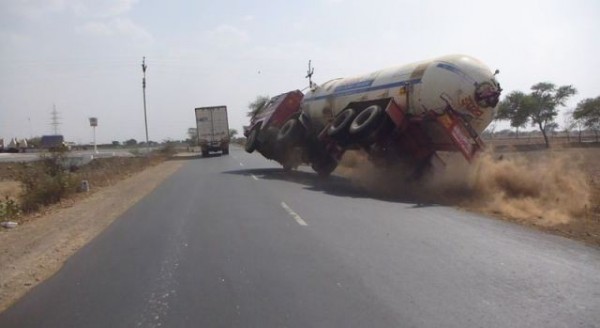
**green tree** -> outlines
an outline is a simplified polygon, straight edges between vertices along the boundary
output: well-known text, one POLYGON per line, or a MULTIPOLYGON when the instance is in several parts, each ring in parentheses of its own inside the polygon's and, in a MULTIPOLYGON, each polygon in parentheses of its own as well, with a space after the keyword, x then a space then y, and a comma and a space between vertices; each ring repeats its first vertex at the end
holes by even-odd
POLYGON ((229 129, 229 135, 230 139, 234 139, 235 137, 238 133, 239 132, 235 129, 229 129))
POLYGON ((565 105, 565 103, 572 95, 576 94, 576 89, 569 85, 557 87, 552 83, 542 82, 531 86, 532 93, 528 94, 518 91, 514 91, 507 95, 504 100, 500 103, 498 114, 499 119, 505 119, 511 121, 511 126, 517 128, 521 127, 530 121, 533 126, 537 126, 543 135, 546 147, 549 147, 549 141, 546 133, 556 127, 555 119, 558 114, 558 108, 565 105))
POLYGON ((257 114, 259 110, 267 104, 270 99, 270 97, 266 95, 258 95, 255 100, 249 103, 248 108, 247 117, 252 117, 257 114))
POLYGON ((529 116, 533 125, 537 125, 543 135, 545 141, 546 147, 549 147, 549 143, 547 135, 548 128, 555 124, 554 120, 558 114, 558 106, 565 106, 566 101, 577 92, 575 88, 570 85, 561 86, 557 88, 553 83, 543 82, 531 87, 532 92, 529 96, 533 99, 530 105, 529 103, 528 110, 529 116))
POLYGON ((130 139, 123 142, 123 144, 127 146, 133 146, 137 144, 137 141, 134 139, 130 139))
POLYGON ((576 108, 572 115, 574 119, 581 122, 584 127, 593 130, 595 134, 597 143, 599 138, 600 122, 600 96, 595 98, 588 98, 583 100, 578 103, 576 108))

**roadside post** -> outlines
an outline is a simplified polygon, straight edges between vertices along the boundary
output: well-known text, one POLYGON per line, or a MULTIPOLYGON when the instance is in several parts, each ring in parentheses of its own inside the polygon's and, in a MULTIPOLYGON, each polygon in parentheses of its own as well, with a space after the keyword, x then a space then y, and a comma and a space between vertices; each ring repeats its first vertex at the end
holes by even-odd
POLYGON ((89 119, 90 125, 93 129, 93 139, 94 149, 94 153, 98 153, 96 141, 96 128, 98 124, 98 121, 96 117, 90 117, 89 119))

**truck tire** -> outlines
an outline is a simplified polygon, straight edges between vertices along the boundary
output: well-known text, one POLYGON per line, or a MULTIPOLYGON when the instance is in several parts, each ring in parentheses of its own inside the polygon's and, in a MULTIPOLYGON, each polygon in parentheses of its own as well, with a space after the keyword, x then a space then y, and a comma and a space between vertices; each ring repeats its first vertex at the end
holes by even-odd
POLYGON ((337 141, 342 141, 348 137, 349 128, 356 116, 356 111, 351 108, 347 108, 338 114, 334 119, 327 131, 327 135, 337 141))
POLYGON ((303 136, 304 131, 302 125, 297 119, 293 118, 287 121, 281 128, 278 133, 277 138, 278 143, 284 146, 292 146, 296 144, 303 136))
POLYGON ((246 152, 251 153, 256 149, 257 145, 257 134, 258 136, 259 127, 257 126, 250 131, 244 147, 246 152))
POLYGON ((202 150, 202 157, 208 157, 209 155, 209 151, 207 150, 202 150))
POLYGON ((364 146, 369 146, 377 140, 378 135, 381 135, 382 131, 387 130, 387 128, 392 126, 391 121, 387 117, 381 106, 373 105, 368 107, 356 116, 349 128, 349 134, 353 141, 364 146))
POLYGON ((358 114, 352 122, 349 129, 349 134, 357 136, 363 136, 368 135, 378 127, 382 119, 384 113, 382 107, 377 105, 373 105, 368 107, 358 114))
POLYGON ((222 149, 222 155, 228 155, 229 153, 229 148, 226 148, 222 149))

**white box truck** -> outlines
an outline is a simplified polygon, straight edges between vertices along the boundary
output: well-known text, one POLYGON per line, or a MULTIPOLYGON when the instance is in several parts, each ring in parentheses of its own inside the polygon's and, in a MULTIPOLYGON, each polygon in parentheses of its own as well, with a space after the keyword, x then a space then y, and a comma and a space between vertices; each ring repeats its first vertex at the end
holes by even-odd
POLYGON ((197 128, 198 143, 201 148, 202 154, 203 157, 207 157, 210 152, 215 152, 219 151, 224 155, 229 154, 229 129, 227 113, 227 106, 212 106, 210 107, 203 107, 195 108, 195 113, 197 128))

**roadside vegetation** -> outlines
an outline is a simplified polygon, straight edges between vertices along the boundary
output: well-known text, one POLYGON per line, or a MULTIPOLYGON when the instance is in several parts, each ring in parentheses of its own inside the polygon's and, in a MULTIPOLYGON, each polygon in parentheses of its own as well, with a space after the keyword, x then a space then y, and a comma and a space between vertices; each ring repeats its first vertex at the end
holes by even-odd
MULTIPOLYGON (((550 135, 556 134, 559 126, 556 120, 560 107, 564 107, 566 103, 577 91, 572 85, 566 85, 558 87, 554 84, 549 82, 541 82, 531 86, 531 92, 514 91, 506 95, 499 104, 496 117, 496 121, 508 121, 511 127, 516 130, 516 137, 519 138, 519 130, 526 127, 528 123, 538 128, 542 135, 546 148, 550 148, 550 135)), ((583 132, 587 131, 595 133, 597 143, 600 132, 600 96, 595 98, 588 98, 579 102, 575 109, 567 111, 566 121, 563 128, 568 138, 573 130, 577 129, 580 143, 583 132)))
POLYGON ((27 213, 35 211, 41 207, 56 203, 62 199, 77 191, 77 177, 72 173, 73 167, 67 167, 68 161, 65 150, 60 149, 43 154, 40 161, 28 164, 22 164, 18 166, 17 173, 17 179, 21 184, 22 191, 19 197, 19 203, 23 212, 27 213))
POLYGON ((12 221, 21 222, 31 215, 44 210, 48 206, 70 199, 77 199, 76 195, 89 190, 93 191, 98 188, 110 185, 124 178, 163 161, 177 152, 175 144, 167 142, 163 147, 147 156, 98 158, 84 165, 80 165, 72 160, 66 150, 56 150, 42 154, 39 161, 23 163, 0 163, 0 182, 13 186, 10 190, 3 193, 0 199, 0 221, 12 221), (18 188, 13 187, 17 183, 18 188))

